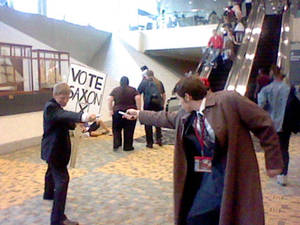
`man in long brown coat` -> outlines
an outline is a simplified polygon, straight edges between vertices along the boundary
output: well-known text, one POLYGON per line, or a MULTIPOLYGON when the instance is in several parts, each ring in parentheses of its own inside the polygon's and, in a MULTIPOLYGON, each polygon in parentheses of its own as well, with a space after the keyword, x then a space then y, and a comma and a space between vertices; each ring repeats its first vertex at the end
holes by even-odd
POLYGON ((175 211, 175 224, 181 225, 264 225, 264 211, 258 165, 251 137, 250 131, 256 135, 265 151, 266 173, 270 177, 280 174, 283 166, 278 138, 269 115, 254 103, 232 91, 223 91, 215 93, 207 93, 206 88, 198 78, 182 78, 176 85, 173 92, 177 94, 183 109, 178 112, 163 112, 141 111, 130 109, 124 117, 131 119, 139 118, 140 123, 168 128, 176 129, 176 138, 174 160, 174 189, 175 211), (206 163, 206 167, 198 166, 206 163))

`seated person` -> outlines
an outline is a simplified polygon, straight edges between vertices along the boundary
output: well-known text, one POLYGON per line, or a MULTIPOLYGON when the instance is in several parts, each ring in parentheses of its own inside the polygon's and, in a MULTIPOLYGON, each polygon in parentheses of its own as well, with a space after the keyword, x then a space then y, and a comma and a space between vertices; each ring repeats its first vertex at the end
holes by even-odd
POLYGON ((83 129, 82 131, 83 133, 88 132, 90 137, 96 137, 105 134, 112 135, 110 131, 103 121, 99 119, 96 120, 96 121, 89 125, 88 123, 84 124, 83 125, 83 129), (101 128, 104 130, 102 131, 98 131, 99 128, 101 128))

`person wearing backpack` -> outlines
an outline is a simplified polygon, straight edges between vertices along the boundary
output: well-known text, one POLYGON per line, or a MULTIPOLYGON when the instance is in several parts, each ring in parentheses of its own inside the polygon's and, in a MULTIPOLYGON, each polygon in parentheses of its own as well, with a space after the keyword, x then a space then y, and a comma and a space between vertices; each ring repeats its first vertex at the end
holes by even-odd
MULTIPOLYGON (((143 93, 144 105, 144 110, 162 111, 164 108, 165 100, 166 98, 164 86, 162 82, 155 77, 153 71, 149 70, 147 70, 145 79, 143 79, 138 88, 138 90, 142 95, 143 93)), ((145 125, 146 141, 146 147, 151 148, 153 148, 153 131, 152 126, 145 125)), ((162 146, 162 136, 161 129, 160 127, 156 127, 156 143, 160 146, 162 146)))

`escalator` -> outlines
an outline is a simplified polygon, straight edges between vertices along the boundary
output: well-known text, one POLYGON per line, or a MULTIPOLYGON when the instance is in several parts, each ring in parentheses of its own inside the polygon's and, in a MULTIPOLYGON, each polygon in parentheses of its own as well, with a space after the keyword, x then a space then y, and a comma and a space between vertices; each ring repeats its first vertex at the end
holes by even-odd
POLYGON ((242 49, 230 72, 225 88, 227 90, 235 90, 242 95, 245 95, 253 99, 253 95, 255 86, 255 82, 259 68, 269 68, 273 64, 280 66, 280 63, 277 59, 280 54, 279 50, 283 43, 282 36, 285 30, 283 21, 286 20, 289 14, 289 10, 286 6, 283 8, 272 14, 266 14, 266 6, 262 0, 257 11, 257 18, 252 28, 249 32, 248 42, 244 50, 242 49))
MULTIPOLYGON (((212 91, 224 90, 234 90, 238 92, 242 95, 246 95, 252 99, 253 88, 252 87, 255 82, 259 67, 260 68, 269 68, 273 64, 279 66, 284 74, 288 74, 288 67, 289 46, 290 40, 289 35, 290 25, 290 10, 286 3, 280 13, 270 15, 266 15, 265 6, 264 1, 257 0, 247 22, 247 28, 245 32, 245 36, 242 44, 239 48, 237 56, 232 66, 224 65, 220 60, 216 69, 211 66, 203 66, 204 59, 201 60, 196 70, 200 75, 200 77, 208 78, 209 79, 212 91)), ((206 54, 210 54, 207 50, 206 54)))
POLYGON ((250 76, 248 83, 247 91, 245 95, 254 100, 254 95, 253 97, 254 90, 254 86, 258 72, 259 68, 270 68, 272 64, 276 65, 278 53, 279 43, 280 39, 282 18, 282 14, 280 15, 266 15, 263 23, 261 35, 258 44, 257 50, 254 59, 253 65, 251 69, 250 76))
MULTIPOLYGON (((224 63, 220 57, 218 58, 216 66, 204 65, 205 58, 201 60, 196 70, 200 75, 200 77, 208 78, 210 83, 211 90, 216 91, 223 90, 228 85, 236 82, 239 76, 239 72, 244 64, 244 59, 248 50, 250 39, 253 35, 252 35, 251 31, 256 32, 255 28, 262 23, 264 15, 262 11, 262 1, 258 0, 253 2, 253 6, 247 22, 247 27, 245 32, 245 36, 239 48, 236 59, 235 59, 233 64, 229 62, 224 63)), ((206 50, 203 57, 210 58, 209 50, 206 50)), ((219 23, 218 28, 221 27, 219 23)))

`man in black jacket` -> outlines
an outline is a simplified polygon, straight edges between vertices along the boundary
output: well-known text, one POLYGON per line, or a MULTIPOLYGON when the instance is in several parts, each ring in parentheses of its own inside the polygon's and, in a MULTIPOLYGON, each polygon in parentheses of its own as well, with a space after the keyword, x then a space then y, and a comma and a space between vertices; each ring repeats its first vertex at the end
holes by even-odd
POLYGON ((96 116, 93 114, 89 115, 86 113, 78 113, 67 111, 62 108, 66 106, 69 99, 70 93, 70 87, 65 83, 57 83, 53 89, 53 98, 45 104, 43 118, 43 125, 44 131, 41 146, 41 156, 48 164, 48 168, 45 175, 45 189, 43 198, 47 200, 54 200, 51 215, 51 225, 78 225, 78 222, 75 222, 68 220, 64 213, 69 180, 69 176, 67 166, 69 162, 71 151, 71 145, 69 133, 69 130, 74 129, 76 122, 90 122, 95 120, 96 116))
MULTIPOLYGON (((151 70, 147 70, 146 75, 143 79, 138 88, 139 94, 143 94, 144 104, 144 110, 149 110, 160 111, 164 109, 165 99, 166 101, 166 96, 164 86, 162 82, 155 77, 153 71, 151 70), (153 94, 161 96, 157 96, 161 100, 159 104, 153 102, 153 94), (153 90, 150 86, 155 85, 158 93, 157 94, 152 92, 153 90)), ((146 125, 145 124, 146 142, 146 147, 149 148, 153 148, 153 131, 152 126, 146 125)), ((156 127, 156 143, 160 146, 162 146, 162 134, 161 129, 160 127, 156 127)))

